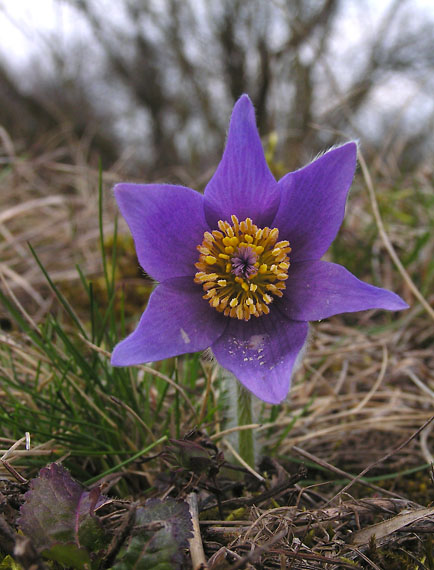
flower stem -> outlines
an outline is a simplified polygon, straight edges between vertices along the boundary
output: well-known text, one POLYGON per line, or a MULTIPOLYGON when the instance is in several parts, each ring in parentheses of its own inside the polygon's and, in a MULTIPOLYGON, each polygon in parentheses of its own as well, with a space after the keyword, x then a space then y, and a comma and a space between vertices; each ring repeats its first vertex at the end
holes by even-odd
MULTIPOLYGON (((244 388, 238 381, 237 384, 237 417, 239 426, 253 424, 252 401, 251 393, 244 388)), ((254 435, 252 429, 247 429, 245 430, 240 430, 238 434, 238 451, 241 457, 253 468, 255 467, 254 435)))

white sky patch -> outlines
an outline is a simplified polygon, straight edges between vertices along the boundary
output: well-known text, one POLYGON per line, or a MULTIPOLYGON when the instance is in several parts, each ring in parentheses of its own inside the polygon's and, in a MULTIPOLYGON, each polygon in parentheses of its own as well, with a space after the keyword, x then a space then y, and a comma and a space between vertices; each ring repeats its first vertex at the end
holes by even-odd
POLYGON ((63 51, 67 50, 71 42, 89 37, 89 30, 86 22, 75 9, 60 0, 0 0, 0 53, 10 63, 23 64, 33 57, 40 53, 43 46, 49 47, 55 42, 56 47, 63 51))

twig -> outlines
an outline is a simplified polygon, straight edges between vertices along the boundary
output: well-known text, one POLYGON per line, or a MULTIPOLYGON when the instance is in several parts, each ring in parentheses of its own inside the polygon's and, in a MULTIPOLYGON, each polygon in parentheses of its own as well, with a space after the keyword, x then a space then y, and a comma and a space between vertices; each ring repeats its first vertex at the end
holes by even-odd
MULTIPOLYGON (((303 457, 338 475, 353 480, 357 477, 341 469, 330 464, 324 460, 296 446, 293 446, 292 450, 303 457)), ((405 497, 393 492, 366 481, 362 479, 358 479, 357 482, 361 485, 391 497, 403 499, 405 500, 405 497)))
POLYGON ((371 390, 366 395, 358 405, 349 412, 356 413, 363 409, 363 408, 377 391, 383 380, 387 369, 388 359, 388 354, 387 349, 385 345, 383 345, 383 358, 379 375, 371 390))
POLYGON ((419 301, 434 321, 434 310, 428 303, 413 281, 401 262, 385 230, 376 198, 374 188, 371 177, 362 153, 359 152, 359 160, 369 195, 374 216, 380 236, 391 258, 404 280, 415 296, 419 301))
POLYGON ((190 555, 191 555, 193 570, 203 570, 208 568, 203 548, 199 523, 199 518, 197 496, 195 492, 193 492, 188 495, 187 499, 193 526, 193 537, 189 539, 190 555))
MULTIPOLYGON (((5 450, 1 458, 1 460, 6 461, 11 454, 23 443, 27 440, 24 436, 18 440, 7 450, 5 450)), ((0 452, 3 451, 2 449, 0 452)))
MULTIPOLYGON (((289 477, 286 481, 269 489, 258 495, 251 497, 243 497, 228 499, 221 502, 221 507, 230 507, 237 508, 243 506, 257 505, 265 501, 278 496, 297 483, 297 482, 306 477, 307 471, 305 467, 301 466, 297 472, 289 477)), ((204 508, 204 510, 208 510, 217 506, 217 504, 212 504, 204 508)))
POLYGON ((370 559, 362 552, 357 548, 347 545, 351 550, 359 556, 366 562, 375 570, 381 570, 381 568, 379 567, 370 559))
POLYGON ((397 447, 393 449, 384 456, 372 463, 368 466, 359 474, 355 477, 342 489, 328 501, 323 505, 323 509, 330 504, 336 499, 343 493, 347 491, 354 483, 359 482, 361 478, 369 471, 381 463, 385 461, 406 446, 411 441, 416 437, 434 420, 434 416, 433 416, 425 422, 421 427, 402 443, 397 447))
POLYGON ((28 480, 21 475, 15 468, 6 461, 4 459, 0 459, 0 462, 3 466, 19 483, 24 484, 28 483, 28 480))
POLYGON ((113 536, 112 540, 108 547, 106 554, 102 562, 102 568, 110 568, 115 560, 116 557, 130 532, 134 524, 137 505, 134 503, 131 504, 127 513, 121 526, 113 536))
POLYGON ((212 441, 219 439, 224 436, 244 430, 252 429, 256 429, 262 427, 262 424, 252 423, 254 424, 250 424, 235 426, 211 435, 209 439, 212 441))
POLYGON ((266 480, 258 473, 247 463, 243 459, 226 439, 223 439, 223 442, 228 449, 233 455, 238 462, 255 477, 261 482, 263 482, 266 480))
POLYGON ((277 534, 272 538, 265 544, 256 548, 247 555, 238 561, 232 566, 232 570, 239 570, 245 567, 248 563, 253 562, 259 558, 264 551, 265 553, 268 549, 287 535, 287 530, 285 529, 277 534))

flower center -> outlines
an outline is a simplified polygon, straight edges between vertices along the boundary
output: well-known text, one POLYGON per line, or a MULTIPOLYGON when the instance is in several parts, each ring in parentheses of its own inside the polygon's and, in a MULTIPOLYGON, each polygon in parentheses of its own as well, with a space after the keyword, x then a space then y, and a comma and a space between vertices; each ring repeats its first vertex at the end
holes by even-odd
POLYGON ((248 321, 252 315, 257 317, 270 312, 269 304, 273 301, 273 296, 281 297, 286 286, 285 281, 288 277, 289 259, 288 255, 291 250, 288 241, 277 241, 279 233, 277 228, 258 228, 249 217, 240 222, 234 214, 231 218, 232 224, 221 220, 218 223, 219 230, 204 233, 203 243, 197 246, 200 253, 199 260, 195 265, 198 271, 195 275, 194 283, 202 284, 205 294, 203 298, 209 300, 210 305, 226 316, 248 321))

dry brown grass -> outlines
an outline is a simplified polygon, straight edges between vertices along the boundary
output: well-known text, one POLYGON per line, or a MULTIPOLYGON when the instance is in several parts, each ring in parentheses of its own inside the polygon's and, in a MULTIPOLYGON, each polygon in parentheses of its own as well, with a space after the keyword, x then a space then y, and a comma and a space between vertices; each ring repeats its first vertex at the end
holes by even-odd
MULTIPOLYGON (((245 567, 253 563, 244 549, 268 545, 267 567, 310 568, 344 568, 325 559, 342 553, 340 541, 345 531, 353 532, 376 519, 387 518, 407 508, 424 508, 434 499, 434 491, 428 466, 433 460, 431 424, 418 431, 434 415, 434 322, 432 316, 433 292, 422 294, 423 302, 415 298, 415 289, 422 290, 434 249, 433 236, 408 267, 395 269, 393 253, 411 247, 420 233, 421 227, 388 220, 385 229, 377 212, 371 214, 372 196, 364 188, 363 175, 359 173, 343 234, 348 243, 363 239, 364 227, 380 227, 369 247, 378 253, 364 273, 373 272, 382 284, 396 290, 412 305, 409 311, 394 320, 374 312, 334 318, 312 325, 311 343, 296 377, 289 399, 281 408, 275 422, 262 425, 257 431, 266 451, 273 450, 288 471, 296 460, 323 468, 323 473, 311 467, 311 486, 307 489, 297 487, 305 499, 302 510, 295 505, 277 509, 252 509, 249 515, 253 523, 235 539, 223 522, 207 534, 209 543, 220 541, 230 551, 243 544, 237 552, 245 567), (369 467, 366 476, 379 476, 374 484, 385 486, 394 497, 372 499, 372 488, 354 486, 343 493, 345 473, 349 480, 369 467), (399 475, 413 468, 420 468, 418 483, 399 475), (320 529, 311 543, 306 543, 306 537, 315 528, 320 529), (398 474, 387 483, 386 476, 398 474), (292 428, 281 438, 289 424, 292 428), (356 498, 350 496, 357 487, 356 498)), ((40 322, 53 303, 43 277, 25 242, 31 242, 54 282, 74 286, 78 279, 74 264, 79 263, 87 277, 101 276, 101 260, 98 238, 98 170, 86 165, 86 156, 77 148, 75 164, 63 162, 61 148, 36 157, 15 156, 12 143, 5 132, 1 134, 0 219, 0 270, 5 288, 11 291, 36 322, 40 322)), ((104 223, 106 236, 112 234, 116 209, 109 189, 121 176, 122 164, 103 174, 105 198, 104 223)), ((368 557, 369 545, 347 547, 346 557, 372 568, 379 567, 368 557)), ((421 184, 432 193, 432 172, 419 172, 406 179, 406 185, 421 184)), ((0 342, 17 343, 20 337, 5 330, 0 342)), ((385 542, 400 544, 402 534, 393 532, 386 534, 385 542)), ((5 326, 7 315, 0 307, 0 318, 5 326)), ((120 232, 126 234, 126 226, 120 221, 120 232)))

